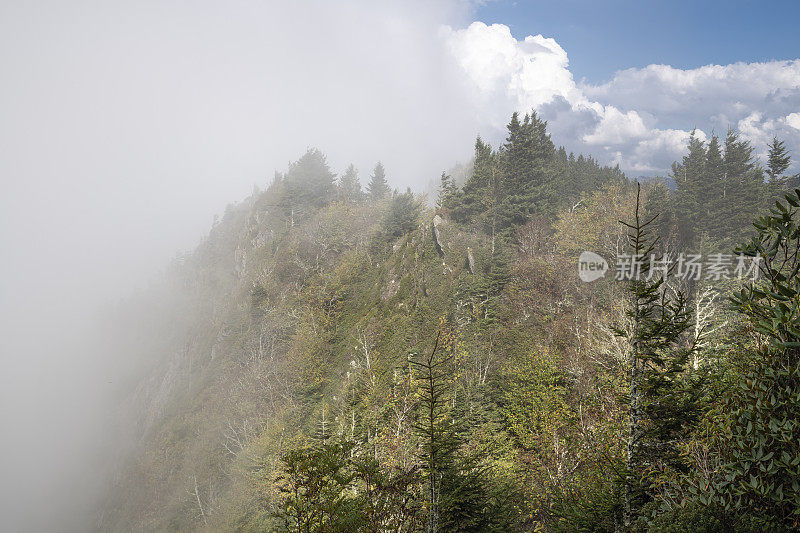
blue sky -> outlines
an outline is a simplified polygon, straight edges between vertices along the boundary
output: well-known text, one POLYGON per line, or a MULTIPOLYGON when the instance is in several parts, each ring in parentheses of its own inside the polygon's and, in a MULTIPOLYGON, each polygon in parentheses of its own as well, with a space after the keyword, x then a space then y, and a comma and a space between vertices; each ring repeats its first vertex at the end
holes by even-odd
POLYGON ((800 2, 789 0, 772 0, 768 2, 733 0, 672 0, 668 1, 628 0, 560 0, 556 2, 535 0, 525 1, 498 0, 487 2, 476 11, 475 19, 489 24, 498 23, 507 25, 517 39, 536 34, 554 38, 569 54, 571 70, 578 81, 584 78, 593 84, 608 81, 617 70, 634 67, 639 68, 654 63, 689 69, 709 64, 728 64, 738 62, 756 62, 797 58, 800 54, 800 2))

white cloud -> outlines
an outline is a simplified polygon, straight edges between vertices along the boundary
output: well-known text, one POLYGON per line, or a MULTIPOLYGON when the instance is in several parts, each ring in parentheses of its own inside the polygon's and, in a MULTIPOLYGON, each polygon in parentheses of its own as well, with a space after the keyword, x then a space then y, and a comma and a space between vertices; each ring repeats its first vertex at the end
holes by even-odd
POLYGON ((608 106, 603 108, 602 118, 594 131, 588 134, 583 137, 584 142, 590 145, 616 145, 627 142, 632 139, 641 139, 647 136, 649 131, 640 115, 634 111, 622 112, 614 106, 608 106))
POLYGON ((796 112, 790 114, 785 117, 786 124, 800 131, 800 113, 796 112))
POLYGON ((477 21, 461 31, 446 27, 442 32, 446 46, 472 85, 476 104, 493 127, 498 128, 513 110, 524 112, 535 109, 548 119, 556 142, 574 150, 588 152, 609 163, 619 163, 623 169, 636 173, 664 172, 671 162, 682 156, 691 128, 697 128, 701 139, 713 130, 721 134, 732 125, 755 144, 758 153, 763 155, 765 145, 774 134, 785 139, 790 146, 800 146, 800 114, 794 111, 800 108, 800 60, 728 65, 712 65, 686 70, 660 65, 620 71, 607 83, 596 85, 574 82, 567 53, 555 40, 538 35, 516 40, 507 26, 499 24, 488 26, 477 21))

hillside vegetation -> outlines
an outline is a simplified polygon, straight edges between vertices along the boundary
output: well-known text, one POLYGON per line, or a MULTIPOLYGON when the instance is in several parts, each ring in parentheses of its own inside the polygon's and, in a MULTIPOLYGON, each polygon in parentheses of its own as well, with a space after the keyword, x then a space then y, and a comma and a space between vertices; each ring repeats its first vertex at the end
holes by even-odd
POLYGON ((692 136, 685 159, 673 166, 674 191, 658 181, 636 186, 618 170, 555 147, 537 115, 513 115, 506 143, 495 149, 478 138, 471 171, 463 184, 443 173, 435 208, 412 193, 391 191, 382 165, 377 164, 365 192, 352 165, 337 179, 318 150, 310 150, 262 191, 229 208, 196 250, 172 263, 164 282, 128 302, 111 318, 118 356, 148 361, 148 370, 131 387, 118 421, 128 443, 96 524, 101 531, 718 531, 793 530, 800 522, 800 314, 796 177, 786 175, 789 159, 776 139, 766 173, 752 157, 752 147, 733 132, 704 144, 692 136), (643 257, 666 252, 725 254, 754 235, 757 239, 740 251, 764 257, 761 281, 710 278, 615 280, 613 268, 603 279, 584 284, 577 275, 577 255, 588 249, 610 260, 625 253, 643 257))

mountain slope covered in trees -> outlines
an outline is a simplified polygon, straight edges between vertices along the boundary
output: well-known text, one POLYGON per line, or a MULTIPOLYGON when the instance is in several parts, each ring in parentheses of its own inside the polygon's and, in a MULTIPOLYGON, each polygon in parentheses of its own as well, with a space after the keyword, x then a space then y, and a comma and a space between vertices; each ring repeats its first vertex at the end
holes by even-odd
POLYGON ((797 218, 785 150, 776 139, 765 177, 749 144, 730 131, 724 141, 690 139, 687 155, 671 169, 676 191, 654 182, 638 188, 619 171, 556 147, 536 113, 510 119, 507 141, 496 149, 477 139, 471 173, 460 187, 444 173, 435 210, 410 192, 390 191, 383 165, 377 163, 365 192, 352 165, 338 181, 319 150, 310 150, 269 186, 229 209, 196 250, 173 264, 165 282, 170 299, 146 293, 127 305, 147 309, 148 319, 123 325, 139 332, 125 352, 152 360, 148 371, 132 388, 120 426, 132 442, 96 521, 102 531, 649 531, 790 530, 798 524, 798 379, 797 218), (742 252, 767 256, 768 287, 721 279, 616 281, 613 274, 589 284, 578 279, 576 259, 586 249, 610 259, 624 252, 644 257, 679 250, 720 254, 758 232, 758 238, 742 252), (752 228, 751 221, 787 192, 785 202, 752 228))

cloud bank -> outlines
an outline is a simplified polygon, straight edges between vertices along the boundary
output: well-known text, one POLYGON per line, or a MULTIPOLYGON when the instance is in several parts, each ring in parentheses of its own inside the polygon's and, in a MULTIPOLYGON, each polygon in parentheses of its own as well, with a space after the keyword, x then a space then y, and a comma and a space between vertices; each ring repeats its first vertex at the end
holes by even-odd
POLYGON ((682 156, 691 129, 696 127, 701 138, 735 128, 753 142, 761 155, 773 135, 779 135, 791 147, 800 147, 800 60, 728 65, 712 65, 686 70, 660 65, 618 71, 608 83, 596 85, 576 81, 570 71, 567 52, 553 39, 537 35, 517 40, 506 25, 475 22, 463 29, 442 28, 441 34, 445 47, 469 80, 473 101, 493 129, 513 110, 525 112, 535 108, 548 121, 555 140, 573 150, 592 154, 605 163, 616 163, 633 175, 664 173, 672 161, 682 156))

